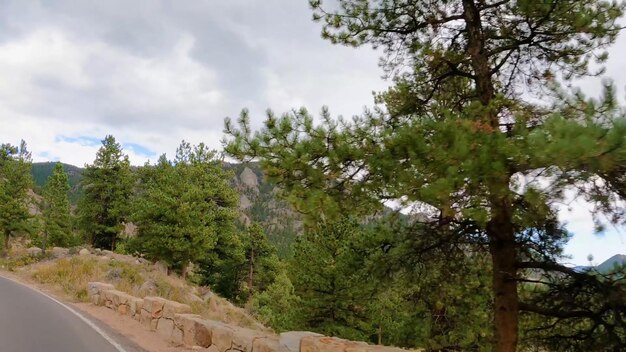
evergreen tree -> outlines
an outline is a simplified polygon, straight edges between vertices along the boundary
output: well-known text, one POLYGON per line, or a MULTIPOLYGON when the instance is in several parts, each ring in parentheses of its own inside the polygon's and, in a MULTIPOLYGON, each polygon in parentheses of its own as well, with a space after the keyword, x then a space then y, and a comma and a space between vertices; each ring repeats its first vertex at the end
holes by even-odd
MULTIPOLYGON (((452 245, 437 247, 436 251, 420 253, 415 249, 434 245, 439 240, 422 232, 425 228, 418 224, 408 223, 404 218, 384 217, 359 226, 354 220, 343 219, 337 223, 327 224, 298 238, 289 272, 294 284, 294 296, 299 300, 296 325, 296 329, 312 330, 345 338, 364 340, 370 342, 412 348, 427 348, 432 351, 485 351, 488 346, 483 341, 491 335, 488 327, 491 317, 488 308, 491 297, 489 293, 489 272, 485 256, 470 255, 469 249, 452 245)), ((267 306, 256 308, 265 317, 273 317, 280 309, 269 302, 267 306)))
POLYGON ((10 237, 20 232, 28 232, 30 228, 29 220, 31 216, 29 212, 29 205, 31 201, 28 196, 28 191, 32 189, 31 163, 31 156, 26 147, 26 143, 22 140, 18 148, 9 144, 4 144, 0 145, 0 230, 4 244, 1 256, 6 257, 9 251, 9 243, 10 237))
POLYGON ((478 250, 474 244, 465 243, 461 244, 441 238, 440 234, 430 232, 430 228, 419 221, 396 214, 391 214, 367 226, 360 236, 359 251, 367 256, 366 267, 368 277, 377 282, 376 296, 367 304, 367 312, 377 337, 371 341, 411 348, 426 348, 431 351, 487 351, 491 347, 484 342, 491 337, 489 325, 493 318, 489 309, 493 298, 490 293, 491 277, 488 256, 478 250))
POLYGON ((283 272, 276 276, 275 281, 264 290, 255 294, 251 301, 252 312, 262 321, 270 326, 275 330, 279 332, 299 329, 303 328, 300 313, 300 305, 301 301, 294 291, 294 287, 286 273, 283 272))
POLYGON ((71 233, 72 227, 70 210, 69 193, 70 188, 69 183, 68 176, 61 163, 56 163, 52 174, 48 179, 43 191, 43 207, 42 211, 43 219, 43 233, 44 237, 42 246, 44 251, 47 246, 68 246, 71 242, 71 233))
POLYGON ((141 180, 136 208, 136 223, 138 227, 138 235, 137 239, 142 249, 150 258, 166 262, 169 267, 180 273, 191 263, 198 263, 207 258, 225 242, 232 242, 229 238, 236 236, 235 229, 237 194, 229 185, 231 174, 222 168, 222 164, 216 157, 215 152, 209 151, 204 144, 192 147, 189 143, 183 141, 178 149, 175 161, 170 163, 163 154, 155 166, 145 166, 141 173, 141 180))
POLYGON ((179 195, 184 218, 188 223, 189 229, 202 238, 206 237, 212 247, 196 258, 201 284, 208 285, 216 292, 227 298, 237 301, 241 301, 243 276, 241 268, 245 261, 245 255, 241 239, 236 227, 238 196, 235 190, 231 188, 229 183, 233 176, 231 172, 225 171, 222 167, 222 162, 217 159, 214 151, 209 150, 207 146, 203 144, 193 146, 187 142, 183 141, 177 150, 175 159, 173 163, 180 176, 180 180, 186 185, 183 193, 179 195))
POLYGON ((80 225, 91 244, 100 248, 114 249, 119 236, 129 216, 131 198, 133 187, 133 176, 128 157, 124 155, 121 146, 113 136, 109 135, 102 141, 102 145, 98 151, 94 163, 86 166, 82 176, 81 186, 84 192, 79 200, 78 207, 78 213, 80 225))
POLYGON ((273 282, 279 270, 280 263, 276 253, 276 248, 270 245, 266 236, 261 226, 256 223, 252 223, 248 228, 242 239, 245 252, 245 265, 247 290, 249 295, 253 295, 256 292, 264 290, 273 282))
MULTIPOLYGON (((247 112, 242 113, 238 130, 227 119, 226 130, 232 137, 226 151, 241 159, 258 158, 270 179, 288 192, 288 199, 310 218, 335 218, 346 212, 369 214, 387 199, 401 200, 407 205, 418 203, 430 210, 424 222, 445 243, 469 243, 487 252, 491 259, 493 307, 493 351, 515 351, 517 347, 520 311, 554 318, 556 326, 571 319, 548 302, 532 301, 520 303, 519 284, 531 270, 574 274, 559 264, 562 245, 569 237, 557 219, 555 205, 562 201, 566 191, 571 191, 595 205, 594 215, 604 214, 614 223, 624 222, 625 214, 620 204, 626 197, 626 120, 609 85, 599 101, 561 90, 558 83, 591 74, 590 62, 603 63, 608 56, 600 50, 613 43, 619 32, 618 18, 622 15, 624 4, 602 0, 499 1, 459 0, 430 2, 418 0, 341 0, 335 10, 327 11, 318 0, 311 0, 315 19, 324 22, 323 36, 335 43, 357 46, 368 44, 386 49, 382 67, 394 80, 395 86, 377 98, 386 108, 377 108, 351 120, 333 120, 325 108, 321 125, 315 126, 312 116, 304 109, 277 118, 270 111, 263 130, 252 135, 247 112), (529 93, 540 99, 527 99, 529 93)), ((607 312, 599 309, 585 317, 608 330, 622 329, 605 344, 618 349, 625 346, 623 326, 613 320, 600 318, 607 312)), ((612 316, 619 315, 623 306, 609 305, 612 316)), ((585 335, 591 339, 609 335, 585 335)))
POLYGON ((374 284, 363 269, 366 258, 356 248, 361 232, 359 225, 353 220, 345 219, 336 223, 323 224, 318 230, 308 232, 299 237, 295 243, 289 269, 289 274, 293 282, 295 293, 301 300, 299 313, 306 328, 328 335, 360 340, 367 340, 372 331, 368 317, 365 313, 365 305, 374 295, 374 284))

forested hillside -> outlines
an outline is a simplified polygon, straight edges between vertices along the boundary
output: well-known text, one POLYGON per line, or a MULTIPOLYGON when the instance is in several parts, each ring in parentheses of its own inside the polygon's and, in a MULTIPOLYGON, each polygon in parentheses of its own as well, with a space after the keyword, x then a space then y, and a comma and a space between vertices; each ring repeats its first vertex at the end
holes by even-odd
MULTIPOLYGON (((52 175, 54 168, 57 162, 38 162, 32 164, 32 174, 36 192, 40 193, 49 177, 52 175)), ((69 196, 71 203, 75 205, 78 200, 81 191, 79 183, 84 169, 73 165, 62 163, 63 168, 68 176, 70 188, 70 192, 69 196)))
MULTIPOLYGON (((263 227, 270 243, 276 246, 279 256, 284 259, 289 255, 291 246, 294 242, 298 233, 303 229, 297 213, 293 212, 288 204, 277 197, 278 189, 264 178, 262 171, 257 163, 249 163, 245 164, 226 164, 226 169, 234 172, 235 176, 232 181, 232 186, 240 193, 240 200, 241 220, 244 225, 253 222, 257 222, 263 227)), ((69 198, 72 205, 76 205, 82 191, 80 184, 83 168, 68 164, 62 163, 64 169, 68 176, 70 188, 69 198)), ((40 193, 49 177, 53 172, 56 162, 39 162, 32 164, 32 173, 36 192, 40 193)))

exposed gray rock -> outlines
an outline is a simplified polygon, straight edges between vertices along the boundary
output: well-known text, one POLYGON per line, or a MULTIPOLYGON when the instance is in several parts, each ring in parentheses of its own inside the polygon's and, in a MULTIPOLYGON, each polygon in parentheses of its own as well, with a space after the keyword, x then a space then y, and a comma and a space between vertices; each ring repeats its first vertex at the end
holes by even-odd
POLYGON ((81 256, 89 255, 90 253, 91 252, 87 249, 83 248, 84 249, 79 249, 81 250, 77 253, 81 256))
POLYGON ((26 250, 28 255, 31 256, 36 256, 41 254, 42 253, 42 249, 37 247, 31 247, 26 250))
POLYGON ((249 209, 252 205, 251 201, 250 201, 246 195, 242 194, 240 195, 239 208, 239 209, 244 210, 249 209))
POLYGON ((120 268, 112 268, 107 272, 105 277, 110 281, 117 281, 121 279, 122 275, 122 269, 120 268))
POLYGON ((98 282, 89 282, 88 285, 88 294, 90 295, 94 295, 103 293, 103 291, 109 290, 113 290, 114 288, 115 287, 111 284, 98 282))
POLYGON ((140 257, 140 258, 137 259, 137 261, 141 264, 148 264, 151 262, 146 259, 140 257))
POLYGON ((250 168, 246 167, 245 167, 239 177, 243 185, 253 190, 258 191, 258 179, 256 175, 250 168))
POLYGON ((150 296, 156 294, 158 288, 156 283, 152 280, 147 280, 140 286, 139 291, 141 294, 150 296))
POLYGON ((137 235, 137 227, 135 224, 131 223, 125 223, 124 225, 123 234, 130 237, 133 237, 137 235))
POLYGON ((51 250, 51 252, 55 258, 61 258, 69 255, 69 249, 60 247, 54 247, 51 250))

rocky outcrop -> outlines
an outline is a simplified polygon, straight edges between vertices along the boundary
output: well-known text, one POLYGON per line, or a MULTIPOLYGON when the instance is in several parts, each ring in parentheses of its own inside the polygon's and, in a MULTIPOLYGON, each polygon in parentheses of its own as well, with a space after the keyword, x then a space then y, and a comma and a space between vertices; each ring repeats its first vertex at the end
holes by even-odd
POLYGON ((250 189, 255 190, 258 192, 258 184, 259 184, 257 175, 250 168, 246 167, 245 167, 239 176, 239 177, 241 184, 250 189))
POLYGON ((212 320, 208 320, 191 313, 191 308, 187 305, 157 297, 150 297, 138 298, 117 290, 111 284, 96 282, 89 282, 87 289, 90 299, 93 304, 106 307, 136 320, 149 329, 164 337, 174 345, 192 348, 202 348, 212 352, 392 352, 407 352, 406 350, 390 347, 369 345, 363 342, 355 342, 308 332, 288 332, 277 335, 262 331, 244 328, 212 320))
POLYGON ((52 255, 56 258, 60 258, 65 257, 69 255, 69 249, 60 247, 53 247, 51 250, 52 255))
POLYGON ((250 201, 246 195, 242 194, 240 195, 239 208, 241 210, 245 210, 249 209, 252 205, 251 201, 250 201))
POLYGON ((26 250, 26 251, 29 256, 37 256, 41 254, 42 253, 42 249, 38 247, 31 247, 26 250))

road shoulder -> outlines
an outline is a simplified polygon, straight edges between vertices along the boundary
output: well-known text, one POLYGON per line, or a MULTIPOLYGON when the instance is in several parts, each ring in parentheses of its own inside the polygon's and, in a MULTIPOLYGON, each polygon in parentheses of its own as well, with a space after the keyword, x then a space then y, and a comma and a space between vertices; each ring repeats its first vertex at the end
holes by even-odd
POLYGON ((169 342, 159 335, 153 332, 148 331, 140 324, 128 317, 122 316, 111 310, 105 307, 94 306, 90 303, 72 302, 60 292, 56 292, 51 288, 11 272, 4 270, 0 270, 0 276, 14 281, 53 298, 75 310, 92 323, 102 330, 123 347, 126 352, 177 352, 190 351, 190 349, 171 346, 169 342))

